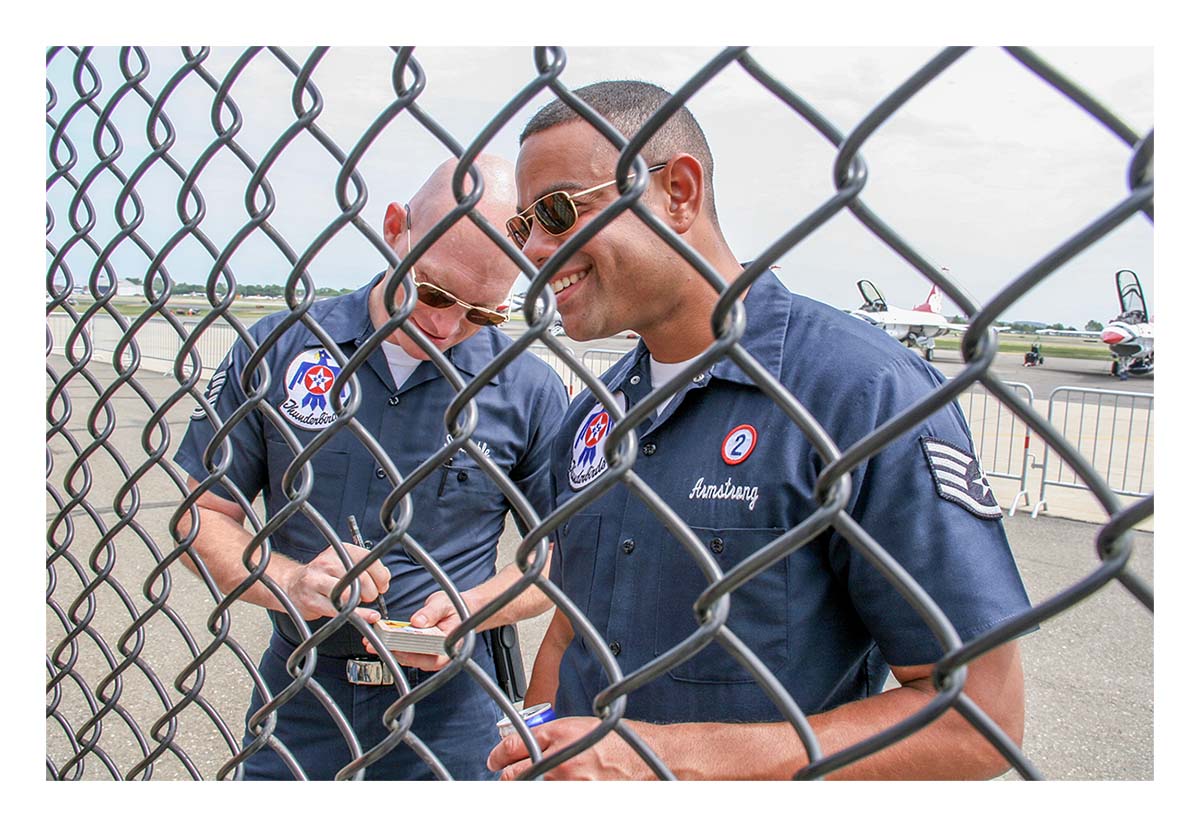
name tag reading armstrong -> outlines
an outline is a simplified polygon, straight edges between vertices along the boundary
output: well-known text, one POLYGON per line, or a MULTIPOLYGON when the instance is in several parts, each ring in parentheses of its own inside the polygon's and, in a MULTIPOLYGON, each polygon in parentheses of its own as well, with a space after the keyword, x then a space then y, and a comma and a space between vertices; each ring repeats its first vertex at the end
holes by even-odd
POLYGON ((381 619, 372 626, 389 651, 440 655, 445 654, 444 645, 447 635, 436 627, 430 628, 414 628, 409 622, 385 619, 381 619))

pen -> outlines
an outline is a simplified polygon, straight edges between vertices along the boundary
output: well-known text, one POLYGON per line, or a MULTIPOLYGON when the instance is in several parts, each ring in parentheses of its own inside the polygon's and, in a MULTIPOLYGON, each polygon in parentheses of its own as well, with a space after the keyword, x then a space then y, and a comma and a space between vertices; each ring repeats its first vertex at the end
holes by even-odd
POLYGON ((437 495, 439 498, 443 496, 449 471, 453 465, 454 457, 452 456, 441 466, 442 470, 441 480, 438 488, 437 495))
MULTIPOLYGON (((348 520, 350 530, 351 540, 355 545, 366 548, 356 519, 354 515, 349 515, 348 520)), ((375 602, 382 619, 387 620, 388 616, 385 599, 381 593, 375 602)))

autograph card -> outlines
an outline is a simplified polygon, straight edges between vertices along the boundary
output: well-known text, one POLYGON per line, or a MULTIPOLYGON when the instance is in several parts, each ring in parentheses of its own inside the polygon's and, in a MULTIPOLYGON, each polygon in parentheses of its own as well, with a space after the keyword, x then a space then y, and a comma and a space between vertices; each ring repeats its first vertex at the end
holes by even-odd
POLYGON ((403 621, 381 619, 374 624, 374 629, 390 651, 424 654, 444 654, 445 633, 436 628, 414 628, 410 623, 403 621))

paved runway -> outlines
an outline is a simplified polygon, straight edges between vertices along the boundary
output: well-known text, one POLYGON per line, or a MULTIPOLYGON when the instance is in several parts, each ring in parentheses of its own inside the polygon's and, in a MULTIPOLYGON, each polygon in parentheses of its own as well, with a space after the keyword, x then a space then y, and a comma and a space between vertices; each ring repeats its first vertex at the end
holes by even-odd
MULTIPOLYGON (((990 369, 1003 380, 1028 384, 1033 390, 1036 398, 1045 399, 1055 387, 1070 386, 1112 391, 1154 393, 1154 377, 1132 377, 1123 381, 1111 375, 1110 362, 1101 360, 1073 359, 1058 357, 1047 357, 1043 365, 1036 367, 1023 367, 1023 354, 999 353, 990 369)), ((947 377, 957 376, 963 366, 961 354, 946 350, 936 350, 932 362, 947 377)))

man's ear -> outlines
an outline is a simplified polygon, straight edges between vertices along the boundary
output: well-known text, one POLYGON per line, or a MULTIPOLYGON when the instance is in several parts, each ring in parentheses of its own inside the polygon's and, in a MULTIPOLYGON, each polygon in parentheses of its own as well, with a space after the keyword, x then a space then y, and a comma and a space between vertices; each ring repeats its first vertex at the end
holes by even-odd
POLYGON ((696 158, 687 154, 680 154, 671 159, 659 175, 667 197, 667 206, 666 223, 680 234, 687 232, 702 212, 708 182, 704 180, 703 168, 696 158))
POLYGON ((385 242, 394 250, 404 234, 408 218, 405 207, 393 202, 387 206, 383 225, 385 242))

